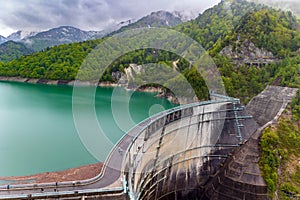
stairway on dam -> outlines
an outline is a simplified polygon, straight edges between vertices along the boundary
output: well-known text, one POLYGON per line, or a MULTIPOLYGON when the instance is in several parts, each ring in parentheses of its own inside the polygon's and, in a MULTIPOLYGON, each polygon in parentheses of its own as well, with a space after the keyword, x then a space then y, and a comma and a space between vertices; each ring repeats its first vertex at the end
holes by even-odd
POLYGON ((278 87, 272 86, 268 86, 262 93, 252 99, 246 108, 247 113, 251 114, 253 118, 260 126, 260 127, 250 138, 246 143, 236 149, 231 157, 227 159, 223 166, 211 179, 206 187, 203 199, 208 199, 215 200, 220 199, 224 200, 228 199, 244 200, 249 199, 264 200, 269 199, 268 194, 267 187, 261 175, 258 163, 260 158, 259 143, 259 139, 264 129, 276 121, 282 113, 288 104, 296 94, 297 89, 278 87))

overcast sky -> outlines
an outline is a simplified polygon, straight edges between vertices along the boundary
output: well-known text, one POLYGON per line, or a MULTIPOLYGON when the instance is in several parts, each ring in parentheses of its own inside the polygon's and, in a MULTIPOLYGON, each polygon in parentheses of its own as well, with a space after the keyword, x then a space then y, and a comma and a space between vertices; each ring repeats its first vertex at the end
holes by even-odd
POLYGON ((113 24, 117 24, 122 21, 130 19, 138 19, 154 11, 162 10, 175 11, 173 10, 182 11, 188 14, 192 13, 195 17, 199 13, 221 1, 222 0, 0 0, 0 35, 7 36, 11 33, 18 30, 35 31, 40 31, 64 25, 68 25, 80 28, 84 30, 101 30, 107 28, 113 24))

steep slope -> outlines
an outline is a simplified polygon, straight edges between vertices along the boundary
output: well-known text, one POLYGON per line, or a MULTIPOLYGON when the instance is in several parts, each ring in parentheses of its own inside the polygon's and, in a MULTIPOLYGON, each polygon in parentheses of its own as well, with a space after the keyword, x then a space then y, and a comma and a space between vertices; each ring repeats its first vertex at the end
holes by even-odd
POLYGON ((221 38, 230 33, 233 29, 239 22, 241 18, 250 12, 256 11, 264 7, 264 6, 242 0, 224 0, 217 5, 207 10, 202 14, 199 15, 196 19, 182 24, 176 27, 175 29, 188 35, 197 41, 201 44, 207 49, 211 48, 217 40, 221 38))
POLYGON ((4 37, 0 35, 0 45, 5 42, 8 40, 4 37))
POLYGON ((273 9, 262 9, 256 12, 251 12, 247 14, 242 18, 240 22, 235 28, 232 34, 228 35, 224 43, 233 43, 237 40, 244 41, 247 39, 254 43, 257 47, 266 49, 271 52, 275 55, 279 57, 283 57, 287 55, 292 52, 296 52, 300 47, 300 35, 297 29, 297 21, 291 12, 283 12, 277 11, 273 9))
POLYGON ((5 62, 13 60, 20 57, 22 55, 27 55, 30 53, 42 50, 49 47, 76 42, 86 41, 87 40, 101 38, 107 33, 103 31, 85 31, 69 26, 61 26, 61 27, 50 29, 50 30, 37 33, 35 32, 18 31, 5 38, 0 36, 0 61, 5 62), (2 44, 7 41, 15 41, 9 43, 10 51, 8 51, 8 45, 2 44))
POLYGON ((270 0, 250 0, 255 2, 257 1, 264 4, 271 6, 275 8, 280 9, 287 11, 291 11, 296 15, 300 17, 300 2, 295 0, 294 1, 290 0, 282 0, 278 1, 270 0))
POLYGON ((37 32, 23 31, 20 30, 20 31, 15 32, 8 36, 7 39, 7 40, 18 41, 19 41, 26 38, 33 36, 37 34, 37 32))
POLYGON ((133 23, 128 24, 128 25, 121 28, 115 32, 111 33, 113 34, 127 30, 128 30, 136 28, 151 27, 170 27, 175 26, 181 23, 182 23, 181 19, 173 14, 169 12, 165 11, 158 11, 156 12, 152 12, 151 14, 144 17, 133 23))
POLYGON ((85 31, 69 26, 61 26, 61 27, 50 29, 50 30, 38 33, 35 35, 27 38, 22 41, 23 42, 30 48, 35 51, 38 51, 47 47, 55 46, 61 44, 65 44, 75 42, 79 42, 83 41, 88 40, 94 37, 101 37, 103 36, 102 32, 92 31, 85 31))
POLYGON ((6 42, 1 45, 0 46, 0 61, 6 62, 19 58, 23 55, 28 55, 32 53, 32 50, 28 49, 23 43, 11 41, 7 41, 9 42, 6 42))
POLYGON ((83 60, 86 56, 100 41, 94 40, 96 41, 90 41, 79 43, 66 44, 53 47, 45 50, 41 52, 37 52, 32 54, 12 61, 4 64, 3 67, 0 67, 0 74, 3 76, 19 76, 31 78, 37 78, 57 80, 71 80, 75 78, 77 71, 83 60))
MULTIPOLYGON (((10 40, 17 41, 23 43, 29 49, 34 52, 42 50, 46 48, 63 44, 86 41, 88 40, 101 38, 108 34, 117 29, 119 29, 111 34, 134 28, 147 27, 158 27, 173 26, 177 25, 182 22, 180 18, 175 16, 171 13, 164 11, 157 11, 159 12, 154 12, 147 16, 142 18, 136 22, 132 23, 132 21, 125 22, 121 22, 118 27, 112 27, 112 30, 96 31, 85 31, 69 26, 63 26, 55 28, 45 31, 37 33, 28 32, 20 31, 14 33, 10 35, 7 39, 3 38, 3 42, 10 40), (124 25, 128 22, 128 25, 124 25)), ((15 59, 17 57, 10 57, 10 55, 1 55, 6 58, 4 61, 0 57, 0 61, 4 62, 15 59)), ((28 53, 27 51, 22 54, 22 52, 18 52, 22 55, 26 55, 28 53)), ((2 38, 0 38, 0 49, 1 45, 2 38)), ((19 47, 13 47, 13 49, 17 49, 19 47)), ((13 46, 12 42, 10 45, 13 46)))

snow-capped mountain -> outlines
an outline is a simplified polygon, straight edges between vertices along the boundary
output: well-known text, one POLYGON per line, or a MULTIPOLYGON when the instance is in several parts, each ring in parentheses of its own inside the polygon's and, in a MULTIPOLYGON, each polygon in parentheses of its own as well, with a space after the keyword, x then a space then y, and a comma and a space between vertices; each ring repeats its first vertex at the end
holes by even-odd
MULTIPOLYGON (((101 38, 109 34, 112 34, 130 29, 146 27, 168 27, 177 25, 182 22, 183 16, 179 13, 172 13, 165 11, 157 11, 150 14, 138 20, 133 19, 125 20, 119 23, 116 23, 110 27, 102 31, 86 31, 70 26, 62 26, 50 29, 45 31, 39 32, 22 31, 18 31, 12 34, 6 38, 4 37, 0 37, 0 50, 5 49, 9 46, 13 49, 17 49, 24 45, 31 52, 34 52, 42 50, 46 48, 62 44, 85 41, 88 40, 101 38), (13 41, 16 43, 9 43, 9 45, 4 44, 8 41, 13 41)), ((25 48, 21 48, 24 50, 24 55, 28 54, 29 51, 25 52, 25 48)))
POLYGON ((26 31, 22 31, 20 30, 18 31, 13 33, 7 37, 7 40, 15 41, 19 41, 23 39, 25 39, 29 37, 31 37, 37 34, 37 32, 26 31))
POLYGON ((96 36, 96 35, 100 37, 104 35, 101 34, 101 30, 100 32, 96 31, 85 31, 69 26, 62 26, 60 27, 54 28, 47 31, 45 31, 38 33, 34 36, 27 38, 30 39, 34 39, 53 40, 69 42, 75 42, 84 41, 89 39, 92 37, 96 36))
POLYGON ((100 38, 104 36, 104 32, 100 31, 84 31, 80 29, 70 26, 62 26, 60 27, 54 28, 49 30, 37 33, 35 35, 31 36, 25 38, 20 41, 21 42, 25 43, 27 46, 35 51, 38 51, 44 49, 44 48, 62 44, 85 41, 87 40, 100 38))
MULTIPOLYGON (((136 28, 151 27, 168 27, 175 26, 183 22, 182 21, 179 17, 178 17, 171 13, 167 11, 156 11, 158 12, 153 12, 150 14, 134 22, 130 21, 131 23, 128 23, 129 21, 126 23, 129 24, 122 27, 115 32, 111 33, 113 34, 117 32, 121 32, 127 30, 136 28)), ((126 24, 124 21, 123 24, 126 24)))

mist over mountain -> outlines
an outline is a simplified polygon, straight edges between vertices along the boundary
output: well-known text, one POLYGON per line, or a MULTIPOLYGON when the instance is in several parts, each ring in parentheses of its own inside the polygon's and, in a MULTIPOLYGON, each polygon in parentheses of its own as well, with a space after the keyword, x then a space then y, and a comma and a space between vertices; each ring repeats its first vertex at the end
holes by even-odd
POLYGON ((95 39, 101 38, 112 32, 115 33, 115 31, 120 32, 126 30, 135 28, 148 27, 169 27, 177 25, 183 22, 182 21, 181 18, 169 12, 165 11, 157 11, 159 12, 154 12, 138 20, 131 19, 126 21, 123 21, 113 26, 106 30, 100 31, 86 31, 70 26, 62 26, 45 31, 40 32, 18 31, 5 38, 4 37, 0 38, 0 52, 2 48, 2 54, 0 57, 0 61, 4 61, 6 62, 18 58, 18 56, 27 55, 29 50, 33 52, 39 51, 49 47, 76 42, 80 42, 95 39), (17 43, 10 43, 9 46, 18 45, 11 50, 19 49, 13 57, 11 53, 8 55, 3 55, 7 51, 7 47, 3 43, 8 41, 13 41, 17 43), (23 48, 18 48, 21 46, 25 46, 26 50, 23 48), (5 59, 1 59, 1 57, 5 57, 5 59), (22 54, 22 50, 25 52, 22 54), (19 44, 22 43, 23 45, 19 44))
POLYGON ((248 0, 250 1, 258 3, 260 3, 268 5, 278 9, 281 9, 287 11, 291 11, 296 15, 299 17, 300 17, 300 1, 296 0, 248 0))
POLYGON ((15 32, 10 35, 5 39, 13 41, 19 41, 25 39, 29 37, 31 37, 37 34, 37 32, 25 31, 20 31, 22 30, 15 32))
POLYGON ((132 22, 128 23, 128 25, 122 27, 118 30, 115 32, 110 33, 112 34, 116 34, 114 33, 121 32, 127 30, 136 28, 151 27, 170 27, 175 26, 183 22, 181 18, 179 16, 172 13, 165 11, 156 11, 158 12, 153 12, 150 14, 140 19, 135 22, 132 22))
POLYGON ((7 38, 4 37, 0 35, 0 44, 1 44, 7 41, 7 38))

